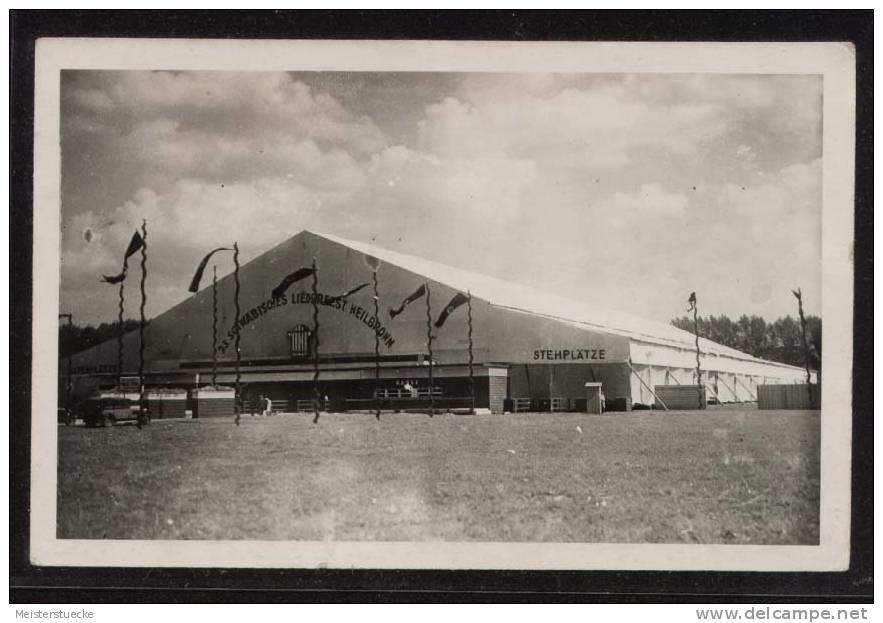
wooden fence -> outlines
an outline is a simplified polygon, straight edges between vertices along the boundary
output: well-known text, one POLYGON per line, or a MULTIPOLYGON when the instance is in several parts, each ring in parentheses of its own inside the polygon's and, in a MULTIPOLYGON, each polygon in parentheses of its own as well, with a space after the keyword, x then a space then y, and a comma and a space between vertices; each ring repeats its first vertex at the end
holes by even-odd
POLYGON ((820 386, 815 384, 808 386, 804 384, 770 384, 757 386, 758 400, 758 409, 791 409, 795 410, 820 408, 820 386))

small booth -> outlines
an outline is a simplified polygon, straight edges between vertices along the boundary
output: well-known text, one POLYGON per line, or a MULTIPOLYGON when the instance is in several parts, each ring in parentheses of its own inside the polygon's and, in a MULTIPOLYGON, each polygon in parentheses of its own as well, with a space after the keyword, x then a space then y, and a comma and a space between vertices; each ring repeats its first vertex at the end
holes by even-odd
POLYGON ((221 386, 206 386, 193 390, 194 407, 193 418, 208 417, 234 417, 234 412, 235 392, 234 388, 221 386))
POLYGON ((601 388, 602 384, 601 382, 587 382, 584 384, 586 397, 586 412, 593 414, 601 414, 603 411, 603 404, 604 400, 603 393, 601 388))

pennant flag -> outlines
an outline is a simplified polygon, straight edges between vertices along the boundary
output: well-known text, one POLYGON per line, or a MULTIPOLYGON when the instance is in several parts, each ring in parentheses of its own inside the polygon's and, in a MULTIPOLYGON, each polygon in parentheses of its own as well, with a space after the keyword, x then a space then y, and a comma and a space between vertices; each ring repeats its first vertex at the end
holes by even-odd
POLYGON ((103 280, 107 283, 113 284, 117 284, 123 281, 126 277, 126 271, 120 272, 120 274, 113 276, 102 275, 103 280))
POLYGON ((457 293, 451 300, 441 313, 438 318, 435 324, 435 328, 440 328, 446 321, 448 317, 454 310, 468 301, 468 297, 461 293, 457 293))
POLYGON ((271 294, 274 299, 283 297, 289 286, 315 273, 315 268, 303 268, 300 268, 288 275, 273 289, 271 294))
POLYGON ((128 259, 132 255, 142 248, 144 241, 140 234, 137 230, 133 235, 125 254, 125 258, 128 259))
POLYGON ((800 289, 796 290, 792 290, 793 295, 799 300, 800 300, 802 295, 800 289))
POLYGON ((188 288, 191 293, 196 293, 199 289, 199 285, 205 269, 210 259, 216 252, 226 250, 232 250, 225 247, 220 247, 213 250, 204 257, 200 263, 188 288))
POLYGON ((688 301, 689 307, 687 311, 692 311, 696 309, 696 301, 697 301, 695 292, 691 292, 690 297, 689 295, 688 301))
POLYGON ((342 294, 326 299, 326 304, 330 304, 331 302, 335 302, 339 300, 344 299, 370 285, 367 281, 347 291, 342 294))
POLYGON ((394 318, 398 315, 401 314, 408 305, 413 302, 424 296, 426 292, 426 288, 425 284, 421 284, 412 294, 405 298, 398 308, 389 310, 390 318, 394 318))
POLYGON ((363 258, 367 266, 375 272, 379 270, 380 264, 380 260, 373 256, 366 254, 363 258))
MULTIPOLYGON (((144 241, 137 229, 132 237, 125 253, 122 272, 117 275, 113 276, 102 275, 103 280, 107 283, 116 284, 123 282, 127 274, 127 264, 128 258, 144 246, 144 241)), ((91 241, 93 237, 91 230, 88 230, 88 236, 84 234, 87 242, 91 241)))

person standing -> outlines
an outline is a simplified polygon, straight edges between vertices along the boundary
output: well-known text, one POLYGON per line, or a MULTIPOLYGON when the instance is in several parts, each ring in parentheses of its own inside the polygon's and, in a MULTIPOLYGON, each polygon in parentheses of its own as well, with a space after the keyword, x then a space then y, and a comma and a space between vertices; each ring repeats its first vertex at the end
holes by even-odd
POLYGON ((409 396, 413 398, 418 396, 417 389, 409 382, 411 381, 406 381, 403 389, 408 392, 409 396))

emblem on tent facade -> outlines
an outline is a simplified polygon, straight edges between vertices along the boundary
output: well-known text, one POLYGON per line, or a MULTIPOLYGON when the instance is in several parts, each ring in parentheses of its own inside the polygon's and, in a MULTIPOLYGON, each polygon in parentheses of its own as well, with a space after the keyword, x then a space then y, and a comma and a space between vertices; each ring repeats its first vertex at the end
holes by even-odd
POLYGON ((290 346, 290 354, 293 359, 306 358, 311 354, 313 341, 312 336, 312 332, 309 327, 303 324, 299 324, 289 331, 287 333, 290 346))

